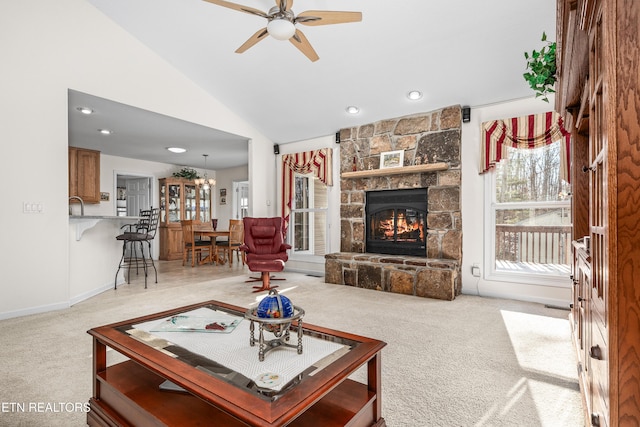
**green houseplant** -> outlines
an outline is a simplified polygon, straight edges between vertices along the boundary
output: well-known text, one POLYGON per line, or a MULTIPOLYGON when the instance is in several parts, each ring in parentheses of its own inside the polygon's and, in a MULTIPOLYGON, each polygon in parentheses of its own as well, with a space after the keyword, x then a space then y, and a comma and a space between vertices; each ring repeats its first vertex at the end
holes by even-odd
POLYGON ((536 93, 536 97, 542 97, 542 101, 549 102, 547 96, 550 93, 555 93, 554 87, 556 80, 556 42, 547 41, 547 37, 545 32, 543 32, 541 41, 546 43, 539 51, 533 50, 530 54, 526 51, 524 55, 527 62, 527 72, 523 74, 524 79, 528 82, 530 86, 536 93))
POLYGON ((192 179, 200 178, 198 172, 194 169, 187 167, 183 167, 180 171, 173 173, 173 177, 177 177, 181 178, 192 179))

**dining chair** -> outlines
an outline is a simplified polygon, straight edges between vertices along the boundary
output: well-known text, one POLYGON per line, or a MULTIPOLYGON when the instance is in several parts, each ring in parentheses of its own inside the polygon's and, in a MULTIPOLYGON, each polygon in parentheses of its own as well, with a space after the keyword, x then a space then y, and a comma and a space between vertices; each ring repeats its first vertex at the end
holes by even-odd
POLYGON ((190 253, 191 257, 191 266, 195 267, 196 254, 198 254, 198 259, 201 258, 203 250, 208 251, 208 255, 212 255, 213 249, 213 242, 210 240, 196 240, 195 237, 194 220, 182 220, 181 222, 184 246, 183 247, 183 260, 182 265, 184 266, 190 253))
POLYGON ((242 264, 245 265, 245 254, 240 250, 240 246, 244 243, 244 229, 243 220, 235 220, 231 219, 229 222, 229 236, 228 240, 216 242, 216 252, 223 252, 225 259, 228 259, 229 263, 229 267, 232 267, 233 261, 233 252, 236 252, 236 258, 238 262, 242 261, 242 264))

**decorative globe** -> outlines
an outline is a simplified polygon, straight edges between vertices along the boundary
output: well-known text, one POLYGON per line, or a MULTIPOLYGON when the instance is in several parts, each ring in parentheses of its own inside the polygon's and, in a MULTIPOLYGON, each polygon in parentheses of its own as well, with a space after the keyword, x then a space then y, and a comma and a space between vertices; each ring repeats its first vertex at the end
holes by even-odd
POLYGON ((263 318, 280 319, 292 317, 294 314, 294 310, 293 305, 289 299, 285 296, 278 294, 277 290, 271 289, 268 295, 262 299, 257 308, 256 313, 257 316, 263 318))

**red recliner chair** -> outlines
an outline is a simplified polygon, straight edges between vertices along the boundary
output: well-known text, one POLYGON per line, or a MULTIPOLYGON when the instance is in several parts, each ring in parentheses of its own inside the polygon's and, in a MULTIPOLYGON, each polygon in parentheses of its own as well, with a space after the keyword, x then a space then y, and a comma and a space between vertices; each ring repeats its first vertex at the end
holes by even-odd
POLYGON ((283 233, 283 217, 260 218, 246 217, 243 219, 244 227, 244 244, 239 248, 246 253, 246 263, 250 271, 261 273, 261 277, 251 281, 262 281, 262 286, 254 286, 254 292, 267 291, 278 286, 271 287, 270 282, 271 278, 270 273, 283 271, 285 262, 289 259, 286 250, 291 249, 291 245, 284 242, 283 233))

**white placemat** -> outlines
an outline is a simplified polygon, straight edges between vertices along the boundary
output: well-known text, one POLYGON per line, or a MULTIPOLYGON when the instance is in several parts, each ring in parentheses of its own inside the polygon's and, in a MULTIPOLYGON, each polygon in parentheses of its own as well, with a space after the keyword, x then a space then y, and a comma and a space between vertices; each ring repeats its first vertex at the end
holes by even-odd
MULTIPOLYGON (((174 332, 163 332, 153 331, 160 324, 172 317, 133 325, 135 329, 141 330, 168 341, 192 352, 208 358, 259 383, 263 387, 278 391, 298 375, 321 360, 337 352, 342 353, 348 346, 317 338, 303 335, 303 354, 298 354, 297 349, 283 346, 272 350, 265 354, 264 362, 260 362, 258 358, 259 345, 257 341, 259 336, 259 325, 255 324, 255 335, 256 343, 253 347, 249 345, 250 333, 249 329, 250 321, 244 318, 231 333, 174 332), (266 374, 277 374, 282 380, 270 385, 263 380, 266 374)), ((213 310, 204 307, 198 309, 178 314, 188 316, 221 318, 228 315, 231 320, 239 318, 220 311, 213 310)), ((297 333, 292 331, 289 343, 297 344, 297 333)), ((265 331, 265 341, 275 338, 272 333, 265 331)))

